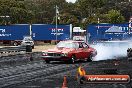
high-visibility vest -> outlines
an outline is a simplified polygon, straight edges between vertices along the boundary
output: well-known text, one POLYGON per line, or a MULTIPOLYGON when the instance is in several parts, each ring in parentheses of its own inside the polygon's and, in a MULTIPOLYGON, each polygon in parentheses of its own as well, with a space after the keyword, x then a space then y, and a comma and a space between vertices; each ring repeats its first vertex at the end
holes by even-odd
POLYGON ((82 76, 86 75, 86 74, 85 70, 81 67, 79 67, 78 70, 80 76, 82 76))

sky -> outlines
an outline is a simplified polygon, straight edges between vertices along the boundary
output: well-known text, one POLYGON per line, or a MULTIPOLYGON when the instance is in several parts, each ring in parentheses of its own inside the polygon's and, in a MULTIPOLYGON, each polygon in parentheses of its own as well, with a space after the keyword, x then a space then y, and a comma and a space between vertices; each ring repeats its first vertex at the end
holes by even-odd
POLYGON ((76 0, 67 0, 65 1, 75 3, 76 0))

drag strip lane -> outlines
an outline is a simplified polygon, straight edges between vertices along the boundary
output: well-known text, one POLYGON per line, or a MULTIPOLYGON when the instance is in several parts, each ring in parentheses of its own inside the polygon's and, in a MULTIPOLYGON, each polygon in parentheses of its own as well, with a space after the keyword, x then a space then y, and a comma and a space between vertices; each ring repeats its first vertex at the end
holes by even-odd
MULTIPOLYGON (((24 71, 23 70, 24 67, 21 68, 23 69, 19 69, 17 73, 19 73, 14 75, 12 73, 11 75, 0 78, 0 87, 6 87, 8 86, 17 84, 33 80, 36 78, 38 78, 42 76, 46 77, 49 76, 63 72, 68 71, 70 69, 74 69, 78 67, 75 65, 58 64, 45 64, 41 62, 39 62, 41 63, 37 65, 35 62, 36 65, 32 65, 33 68, 27 69, 24 71)), ((29 65, 25 66, 25 67, 29 67, 27 66, 29 65)))

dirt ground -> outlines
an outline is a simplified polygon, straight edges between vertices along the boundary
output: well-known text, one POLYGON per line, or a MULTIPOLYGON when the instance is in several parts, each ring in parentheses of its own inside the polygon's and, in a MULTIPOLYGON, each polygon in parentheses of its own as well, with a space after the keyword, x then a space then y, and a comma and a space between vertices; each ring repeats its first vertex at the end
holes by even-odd
POLYGON ((33 50, 31 51, 36 52, 40 52, 44 50, 50 49, 55 47, 55 45, 49 45, 51 44, 47 45, 43 45, 35 46, 33 50))
MULTIPOLYGON (((57 45, 48 44, 44 44, 42 45, 35 45, 33 50, 31 51, 36 52, 41 52, 43 50, 51 49, 55 47, 57 45)), ((4 46, 0 45, 0 48, 7 47, 17 47, 15 46, 4 46)))

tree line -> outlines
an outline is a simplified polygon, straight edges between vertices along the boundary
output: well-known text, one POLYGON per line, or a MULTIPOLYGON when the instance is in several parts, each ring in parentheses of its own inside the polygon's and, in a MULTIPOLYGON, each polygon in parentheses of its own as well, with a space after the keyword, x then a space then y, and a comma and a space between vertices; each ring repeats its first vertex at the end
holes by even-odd
POLYGON ((31 24, 36 23, 47 24, 55 24, 55 8, 56 4, 59 8, 58 7, 59 12, 59 16, 58 23, 61 24, 73 24, 73 26, 80 26, 84 28, 85 28, 87 24, 107 23, 123 23, 128 22, 130 17, 132 14, 132 1, 130 0, 78 0, 74 3, 69 3, 64 0, 0 0, 0 24, 21 24, 26 23, 31 24))

